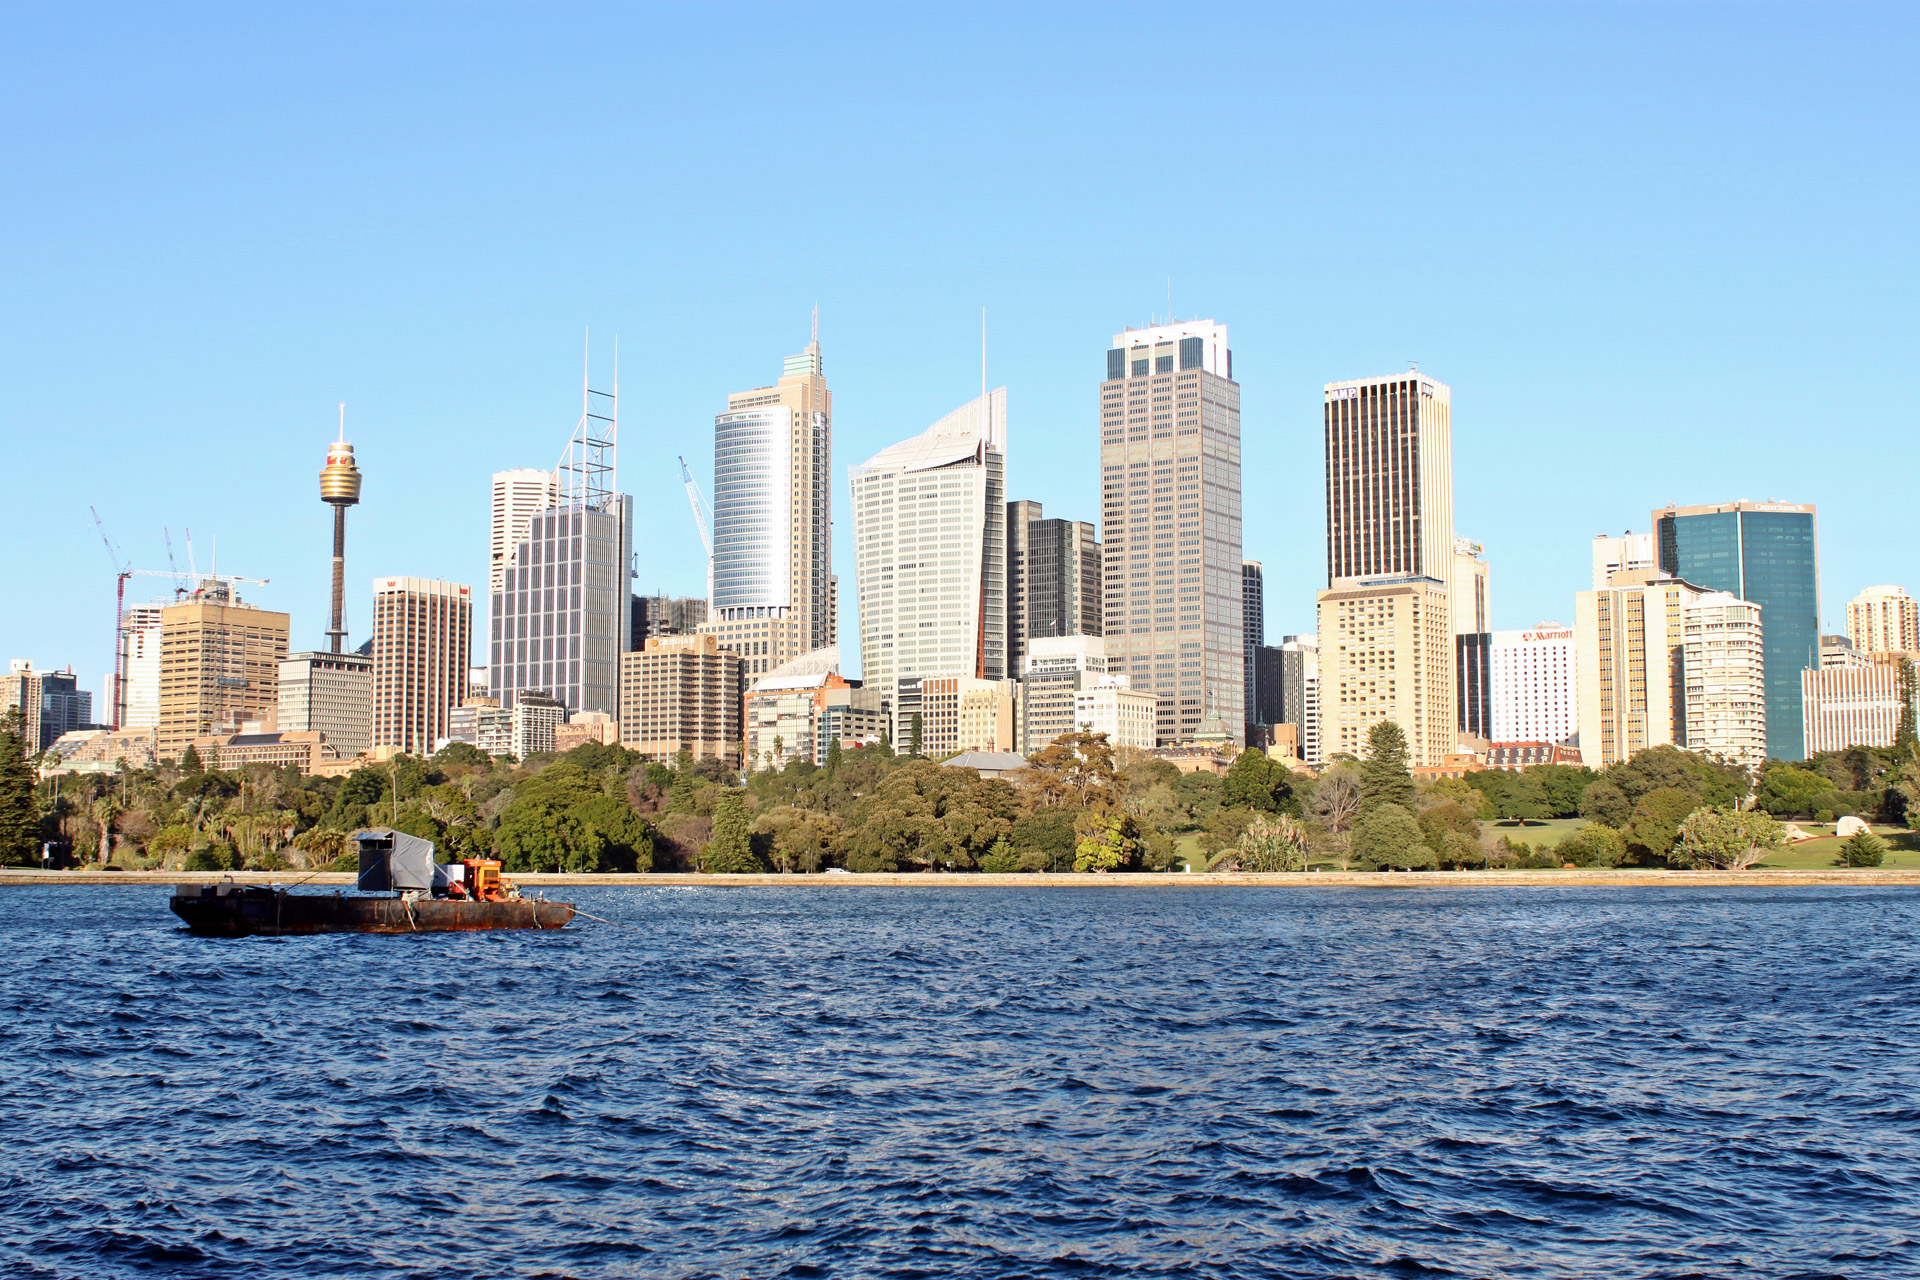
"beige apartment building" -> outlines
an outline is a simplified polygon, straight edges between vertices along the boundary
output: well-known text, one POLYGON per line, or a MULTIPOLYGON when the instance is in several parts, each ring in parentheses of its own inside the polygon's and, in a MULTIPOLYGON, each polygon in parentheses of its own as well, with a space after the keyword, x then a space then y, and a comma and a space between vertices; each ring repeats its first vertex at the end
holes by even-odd
POLYGON ((160 711, 156 750, 161 761, 178 761, 196 737, 237 733, 246 722, 272 719, 277 709, 279 664, 289 649, 290 615, 245 604, 225 582, 208 582, 188 600, 164 607, 161 612, 160 711))
POLYGON ((1018 680, 982 680, 968 676, 928 676, 921 680, 922 754, 937 756, 968 750, 1004 752, 1016 751, 1020 688, 1018 680))
POLYGON ((1766 689, 1761 606, 1725 592, 1706 593, 1686 607, 1683 617, 1683 671, 1685 690, 1686 746, 1691 750, 1751 767, 1762 765, 1768 758, 1766 689))
POLYGON ((1397 583, 1326 590, 1318 593, 1317 623, 1321 680, 1319 747, 1325 755, 1364 756, 1371 727, 1386 718, 1398 722, 1406 736, 1411 767, 1436 766, 1455 751, 1457 709, 1453 687, 1455 643, 1446 581, 1418 578, 1397 583))
POLYGON ((1867 587, 1846 606, 1848 635, 1856 652, 1866 654, 1885 652, 1920 652, 1920 603, 1898 586, 1882 585, 1867 587))
POLYGON ((626 653, 621 662, 620 745, 659 761, 669 762, 683 749, 696 758, 717 758, 739 767, 744 747, 744 658, 724 649, 713 634, 649 637, 644 650, 626 653))
POLYGON ((1589 768, 1603 769, 1652 746, 1687 744, 1684 656, 1686 610, 1706 592, 1680 579, 1650 571, 1613 570, 1608 588, 1577 593, 1575 632, 1580 751, 1589 768))
POLYGON ((421 756, 431 755, 450 734, 452 712, 467 699, 472 645, 472 591, 468 585, 405 576, 374 579, 371 747, 421 756))

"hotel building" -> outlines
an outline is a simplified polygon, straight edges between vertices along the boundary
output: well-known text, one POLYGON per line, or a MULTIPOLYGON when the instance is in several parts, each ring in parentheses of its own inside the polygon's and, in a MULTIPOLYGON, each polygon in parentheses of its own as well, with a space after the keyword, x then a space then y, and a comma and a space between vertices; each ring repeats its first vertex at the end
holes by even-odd
POLYGON ((401 576, 374 579, 371 723, 371 746, 421 756, 431 755, 449 734, 451 713, 468 697, 469 656, 472 648, 472 599, 469 585, 401 576))

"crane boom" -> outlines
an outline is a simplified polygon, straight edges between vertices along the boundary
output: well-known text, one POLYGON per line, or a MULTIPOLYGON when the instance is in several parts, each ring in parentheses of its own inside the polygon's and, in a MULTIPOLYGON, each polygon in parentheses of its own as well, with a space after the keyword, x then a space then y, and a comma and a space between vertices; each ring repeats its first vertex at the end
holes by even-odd
POLYGON ((126 644, 124 597, 126 582, 131 570, 130 561, 123 565, 108 536, 96 509, 90 505, 89 510, 93 522, 103 541, 116 574, 116 617, 114 631, 114 681, 112 727, 117 731, 123 726, 125 710, 126 644))
POLYGON ((683 456, 679 456, 679 460, 683 476, 683 481, 702 543, 710 559, 713 553, 713 542, 710 526, 710 517, 695 481, 683 456))

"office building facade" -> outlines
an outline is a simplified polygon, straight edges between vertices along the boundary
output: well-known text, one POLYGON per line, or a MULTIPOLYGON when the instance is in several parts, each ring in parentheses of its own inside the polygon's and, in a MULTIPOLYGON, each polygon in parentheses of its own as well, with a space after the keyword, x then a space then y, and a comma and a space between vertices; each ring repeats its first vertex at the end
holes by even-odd
POLYGON ((1660 569, 1709 591, 1724 591, 1760 606, 1764 610, 1766 718, 1769 728, 1768 754, 1783 761, 1804 759, 1800 672, 1819 667, 1819 645, 1816 511, 1806 504, 1736 502, 1716 505, 1667 508, 1653 513, 1655 547, 1660 569))
POLYGON ((539 512, 530 519, 528 538, 519 544, 504 573, 501 592, 494 597, 490 629, 489 688, 510 709, 520 689, 540 689, 562 702, 568 711, 617 711, 620 658, 630 649, 632 532, 632 498, 621 493, 591 500, 566 500, 566 505, 539 512))
POLYGON ((513 715, 510 710, 499 705, 499 700, 489 696, 470 696, 449 714, 448 742, 465 743, 490 756, 511 755, 513 715))
POLYGON ((340 758, 350 758, 367 753, 372 745, 373 658, 356 654, 311 651, 288 654, 278 665, 276 728, 285 733, 319 732, 340 758))
POLYGON ((1102 548, 1093 523, 1045 518, 1041 503, 1022 500, 1008 503, 1008 675, 1017 676, 1024 671, 1029 642, 1033 639, 1102 634, 1102 548))
POLYGON ((1896 585, 1880 585, 1866 588, 1850 601, 1847 607, 1848 637, 1856 651, 1863 654, 1883 652, 1920 652, 1920 603, 1896 585))
POLYGON ((745 660, 736 653, 723 649, 715 635, 652 636, 643 650, 624 655, 620 709, 621 745, 666 764, 683 750, 695 758, 714 758, 739 767, 744 749, 745 660))
POLYGON ((1318 613, 1322 664, 1321 751, 1360 754, 1372 724, 1383 718, 1395 718, 1406 736, 1412 766, 1435 767, 1456 748, 1458 711, 1455 680, 1458 657, 1451 585, 1457 573, 1451 482, 1450 388, 1415 371, 1391 376, 1328 383, 1323 390, 1328 536, 1328 588, 1320 593, 1318 613))
POLYGON ((104 694, 106 701, 101 710, 107 716, 118 715, 123 729, 158 727, 160 717, 160 685, 163 603, 128 605, 123 616, 121 641, 124 650, 117 679, 120 687, 104 694))
POLYGON ((1262 566, 1259 561, 1243 560, 1241 567, 1243 646, 1244 663, 1243 704, 1246 709, 1246 723, 1250 726, 1262 723, 1257 708, 1257 676, 1255 651, 1264 644, 1264 587, 1262 566))
POLYGON ((1578 660, 1574 629, 1557 623, 1543 623, 1529 631, 1497 631, 1490 633, 1488 670, 1490 693, 1490 739, 1497 742, 1565 742, 1578 732, 1578 660))
POLYGON ((373 642, 371 657, 371 746, 428 757, 448 735, 451 712, 466 700, 472 642, 472 590, 465 584, 402 576, 374 579, 373 642))
POLYGON ((629 652, 643 649, 647 639, 653 636, 694 634, 708 619, 708 601, 703 598, 683 598, 658 594, 650 596, 632 596, 630 607, 629 652))
POLYGON ((162 761, 178 761, 196 737, 238 733, 248 721, 262 721, 277 712, 279 665, 288 650, 290 615, 246 604, 226 582, 208 579, 189 599, 162 608, 160 699, 157 751, 162 761))
POLYGON ((491 506, 489 595, 498 595, 503 589, 505 572, 512 562, 518 547, 528 539, 533 516, 559 505, 559 477, 557 472, 530 468, 497 471, 492 477, 491 506))
POLYGON ((1838 662, 1802 673, 1804 730, 1809 754, 1843 751, 1853 747, 1885 748, 1893 746, 1902 711, 1898 661, 1873 661, 1862 657, 1855 661, 1838 662))
POLYGON ((907 729, 901 687, 924 676, 961 674, 994 682, 1007 676, 1006 503, 1005 497, 1006 393, 1003 387, 960 408, 917 436, 885 449, 852 471, 862 676, 868 687, 878 689, 895 715, 896 736, 907 729))
POLYGON ((1490 569, 1481 543, 1456 536, 1449 588, 1456 635, 1485 634, 1491 632, 1490 583, 1490 569))
POLYGON ((1145 750, 1153 750, 1158 738, 1157 719, 1159 700, 1151 695, 1135 692, 1124 675, 1096 676, 1074 694, 1074 725, 1080 732, 1105 736, 1110 748, 1129 747, 1145 750))
POLYGON ((1019 751, 1024 754, 1037 752, 1064 734, 1075 732, 1075 694, 1107 671, 1105 641, 1101 636, 1080 635, 1035 638, 1030 645, 1022 678, 1020 740, 1019 751))
POLYGON ((1030 635, 1029 604, 1029 527, 1043 518, 1043 504, 1030 500, 1008 501, 1006 538, 1007 554, 1006 580, 1007 588, 1007 670, 1015 675, 1023 670, 1026 645, 1030 635))
POLYGON ((566 720, 567 712, 563 702, 542 690, 523 689, 516 691, 513 706, 508 710, 510 729, 509 751, 512 756, 523 762, 533 755, 557 752, 557 731, 566 720))
POLYGON ((1100 391, 1103 560, 1103 628, 1111 671, 1128 675, 1133 689, 1159 699, 1158 730, 1162 743, 1190 742, 1207 721, 1218 721, 1237 742, 1245 735, 1245 659, 1242 551, 1240 402, 1226 326, 1203 320, 1124 331, 1113 338, 1100 391))
POLYGON ((1689 604, 1684 615, 1684 659, 1686 744, 1689 749, 1750 767, 1762 766, 1768 758, 1769 738, 1767 718, 1770 700, 1765 670, 1764 629, 1761 606, 1726 592, 1707 592, 1689 604))
POLYGON ((1493 632, 1456 634, 1456 688, 1458 731, 1460 735, 1491 741, 1493 737, 1493 683, 1492 660, 1493 632))
POLYGON ((1615 573, 1640 574, 1657 572, 1658 568, 1652 533, 1633 533, 1629 531, 1619 535, 1596 535, 1592 543, 1592 590, 1605 590, 1615 573))
POLYGON ((1318 634, 1284 635, 1280 644, 1281 666, 1282 710, 1279 723, 1293 725, 1300 757, 1305 763, 1316 766, 1322 763, 1321 738, 1321 684, 1318 634))

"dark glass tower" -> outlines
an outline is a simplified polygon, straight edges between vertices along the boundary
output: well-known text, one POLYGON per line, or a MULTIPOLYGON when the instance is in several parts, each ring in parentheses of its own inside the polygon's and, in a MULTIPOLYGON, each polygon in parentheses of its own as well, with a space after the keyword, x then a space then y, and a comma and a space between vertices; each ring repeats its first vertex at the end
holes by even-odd
POLYGON ((1705 589, 1728 592, 1761 606, 1765 676, 1768 755, 1774 759, 1797 761, 1806 758, 1801 702, 1801 671, 1819 668, 1818 592, 1815 507, 1809 504, 1739 502, 1709 506, 1673 507, 1652 513, 1660 569, 1705 589))

